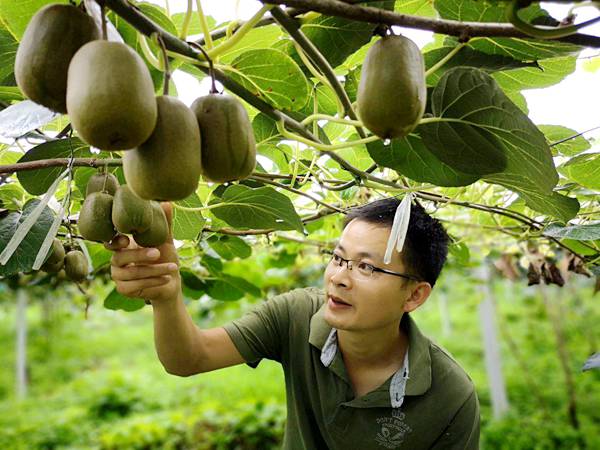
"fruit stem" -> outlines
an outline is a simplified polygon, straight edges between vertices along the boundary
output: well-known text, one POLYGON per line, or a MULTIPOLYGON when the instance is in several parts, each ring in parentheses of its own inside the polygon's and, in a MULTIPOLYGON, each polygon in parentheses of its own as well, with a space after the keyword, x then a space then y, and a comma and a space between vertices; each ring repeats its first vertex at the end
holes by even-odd
POLYGON ((164 70, 160 60, 154 55, 148 44, 147 39, 145 35, 141 34, 140 44, 141 49, 143 54, 149 63, 155 68, 160 71, 164 70))
POLYGON ((103 3, 101 3, 100 6, 101 17, 102 31, 102 38, 103 40, 107 40, 107 29, 106 16, 105 7, 103 3))
POLYGON ((340 144, 334 144, 330 145, 326 144, 321 144, 305 138, 289 131, 285 129, 284 121, 282 120, 277 122, 277 129, 282 136, 288 139, 297 141, 305 144, 320 151, 334 151, 339 150, 380 140, 378 136, 373 135, 365 138, 340 144))
POLYGON ((187 10, 184 19, 180 36, 180 39, 185 40, 187 36, 190 23, 193 11, 193 0, 188 0, 187 10))
POLYGON ((362 122, 356 120, 352 120, 340 118, 323 114, 314 114, 307 117, 301 121, 302 125, 306 125, 309 123, 320 120, 326 120, 332 122, 343 124, 355 127, 358 126, 358 127, 363 126, 362 122))
POLYGON ((248 32, 252 30, 257 23, 263 18, 264 14, 274 7, 274 5, 265 5, 253 16, 238 29, 231 38, 228 39, 219 45, 209 50, 208 54, 211 59, 215 59, 219 55, 229 50, 239 43, 248 32))
POLYGON ((209 26, 205 15, 202 8, 201 2, 200 0, 196 0, 198 15, 203 33, 205 44, 208 49, 212 49, 214 45, 212 39, 209 26))
POLYGON ((157 33, 153 33, 152 37, 157 39, 159 45, 162 52, 164 72, 163 95, 168 96, 169 94, 169 85, 171 77, 171 72, 169 64, 168 53, 167 55, 166 45, 162 36, 157 33))
POLYGON ((463 48, 468 44, 465 42, 459 44, 455 47, 444 57, 431 67, 424 73, 426 78, 443 66, 463 48))

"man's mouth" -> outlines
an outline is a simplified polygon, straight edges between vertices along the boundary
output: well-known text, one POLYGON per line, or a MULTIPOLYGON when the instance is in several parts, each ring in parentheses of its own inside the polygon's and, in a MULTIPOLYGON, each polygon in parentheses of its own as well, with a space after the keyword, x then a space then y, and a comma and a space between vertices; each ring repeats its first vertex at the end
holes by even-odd
POLYGON ((330 301, 339 306, 352 306, 347 302, 338 297, 330 295, 329 298, 330 301))

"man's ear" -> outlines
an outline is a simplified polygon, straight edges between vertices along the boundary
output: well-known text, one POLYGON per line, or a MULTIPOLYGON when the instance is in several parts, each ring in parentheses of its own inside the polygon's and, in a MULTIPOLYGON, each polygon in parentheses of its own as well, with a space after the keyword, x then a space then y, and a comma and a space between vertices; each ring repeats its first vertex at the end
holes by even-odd
POLYGON ((405 302, 404 307, 404 312, 411 312, 415 310, 423 304, 428 298, 430 294, 432 289, 431 285, 427 282, 419 282, 412 288, 410 296, 405 302))

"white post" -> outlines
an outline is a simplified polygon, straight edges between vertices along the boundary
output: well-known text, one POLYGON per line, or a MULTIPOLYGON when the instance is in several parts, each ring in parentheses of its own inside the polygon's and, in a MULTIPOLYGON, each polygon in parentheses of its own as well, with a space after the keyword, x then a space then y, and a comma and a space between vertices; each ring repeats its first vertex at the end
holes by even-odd
POLYGON ((500 349, 495 317, 496 316, 494 295, 491 284, 491 276, 489 267, 484 263, 481 268, 481 273, 482 287, 484 298, 479 307, 479 311, 480 321, 484 344, 484 349, 486 368, 490 386, 493 413, 494 419, 499 419, 508 411, 509 407, 504 378, 502 372, 502 367, 500 349))
POLYGON ((19 288, 17 289, 16 334, 16 394, 18 399, 24 399, 27 394, 27 376, 26 372, 27 354, 27 320, 26 316, 27 302, 27 294, 25 288, 19 288))

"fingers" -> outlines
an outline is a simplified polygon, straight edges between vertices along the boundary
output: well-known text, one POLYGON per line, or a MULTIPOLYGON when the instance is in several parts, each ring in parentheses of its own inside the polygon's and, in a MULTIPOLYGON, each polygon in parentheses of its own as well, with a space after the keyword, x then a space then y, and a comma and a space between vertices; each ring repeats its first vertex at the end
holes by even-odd
POLYGON ((128 248, 132 243, 128 236, 120 234, 118 234, 109 242, 104 243, 105 248, 109 250, 114 251, 126 248, 128 248))
POLYGON ((171 276, 162 276, 160 277, 129 281, 121 281, 117 283, 116 291, 123 295, 130 297, 152 297, 153 293, 153 288, 161 287, 169 283, 171 280, 171 276))
POLYGON ((146 279, 163 276, 168 276, 175 273, 178 269, 177 263, 165 263, 163 264, 141 265, 132 265, 127 267, 111 266, 111 276, 116 281, 128 281, 146 279))
POLYGON ((112 266, 123 267, 129 264, 151 264, 157 260, 160 256, 160 251, 155 248, 134 248, 132 249, 124 249, 116 251, 113 255, 111 261, 112 266))

